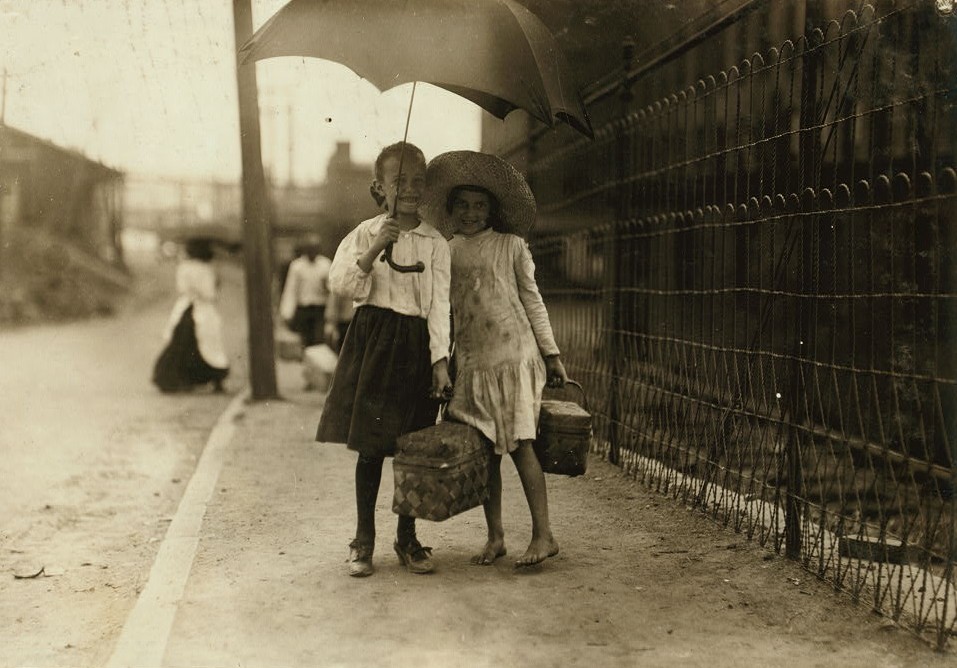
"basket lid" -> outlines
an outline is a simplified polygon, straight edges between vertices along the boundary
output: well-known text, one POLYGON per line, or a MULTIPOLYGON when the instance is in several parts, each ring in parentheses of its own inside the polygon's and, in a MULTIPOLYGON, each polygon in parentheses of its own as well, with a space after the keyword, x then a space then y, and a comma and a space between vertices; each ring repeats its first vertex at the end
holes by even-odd
POLYGON ((472 426, 450 421, 445 421, 439 424, 414 432, 404 434, 397 439, 397 456, 448 463, 472 457, 477 452, 486 448, 480 432, 472 426))
POLYGON ((546 399, 541 402, 542 410, 540 414, 543 418, 558 417, 590 417, 590 413, 576 403, 571 401, 554 400, 546 399))

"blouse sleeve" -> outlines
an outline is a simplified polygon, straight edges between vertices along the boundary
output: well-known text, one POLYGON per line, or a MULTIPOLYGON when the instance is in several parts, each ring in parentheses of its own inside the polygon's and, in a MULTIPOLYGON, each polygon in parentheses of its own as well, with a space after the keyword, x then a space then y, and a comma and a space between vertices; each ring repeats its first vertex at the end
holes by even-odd
POLYGON ((444 238, 436 238, 433 243, 432 256, 432 292, 430 309, 427 318, 430 341, 431 364, 449 356, 450 336, 450 303, 449 299, 451 268, 450 251, 448 243, 444 238))
POLYGON ((355 300, 360 301, 367 298, 371 289, 373 272, 366 273, 358 266, 357 261, 369 247, 368 235, 364 233, 365 226, 360 225, 349 233, 338 247, 331 265, 329 275, 329 287, 332 291, 341 293, 355 300))
POLYGON ((559 350, 555 341, 548 315, 534 276, 535 270, 534 262, 526 242, 516 237, 515 247, 517 251, 513 253, 516 279, 520 298, 529 320, 539 348, 543 357, 559 354, 559 350))

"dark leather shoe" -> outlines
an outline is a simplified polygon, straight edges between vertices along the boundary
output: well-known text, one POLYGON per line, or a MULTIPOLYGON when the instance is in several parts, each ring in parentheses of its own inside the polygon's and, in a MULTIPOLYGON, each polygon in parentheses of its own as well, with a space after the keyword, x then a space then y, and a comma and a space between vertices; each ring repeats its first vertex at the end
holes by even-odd
POLYGON ((364 577, 372 575, 374 571, 372 563, 373 546, 354 539, 350 544, 350 552, 348 560, 349 568, 349 575, 353 577, 364 577))
POLYGON ((394 544, 394 549, 399 558, 407 568, 410 573, 419 574, 424 574, 432 572, 434 568, 431 558, 432 547, 423 547, 416 538, 413 538, 401 546, 397 540, 394 544))

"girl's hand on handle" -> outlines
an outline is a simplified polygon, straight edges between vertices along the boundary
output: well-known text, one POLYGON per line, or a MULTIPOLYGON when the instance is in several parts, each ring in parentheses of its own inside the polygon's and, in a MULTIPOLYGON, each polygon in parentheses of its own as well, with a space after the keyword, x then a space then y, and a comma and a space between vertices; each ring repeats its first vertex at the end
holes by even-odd
POLYGON ((569 381, 565 368, 558 355, 552 355, 545 358, 547 382, 548 387, 559 388, 563 387, 569 381))
POLYGON ((373 240, 369 249, 357 260, 357 264, 363 272, 367 273, 371 272, 375 261, 388 245, 398 240, 399 234, 399 228, 395 220, 391 218, 387 218, 381 226, 379 231, 373 240))
POLYGON ((430 393, 430 398, 442 401, 447 401, 452 398, 453 388, 448 371, 448 361, 446 357, 434 364, 432 368, 432 387, 430 393))
POLYGON ((387 218, 381 226, 379 231, 373 241, 372 246, 380 252, 385 249, 388 244, 397 241, 399 237, 399 227, 394 218, 387 218))

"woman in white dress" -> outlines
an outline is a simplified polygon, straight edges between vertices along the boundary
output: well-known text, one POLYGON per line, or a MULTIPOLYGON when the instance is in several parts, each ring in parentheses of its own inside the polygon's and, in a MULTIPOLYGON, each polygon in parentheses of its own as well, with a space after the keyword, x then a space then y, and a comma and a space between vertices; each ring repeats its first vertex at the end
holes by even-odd
POLYGON ((176 285, 179 296, 172 310, 164 335, 165 346, 154 366, 153 382, 162 392, 178 392, 209 384, 218 392, 224 391, 223 381, 230 370, 223 343, 221 318, 215 304, 217 296, 217 277, 212 265, 213 253, 211 242, 203 239, 191 239, 186 244, 186 258, 177 266, 176 285))

